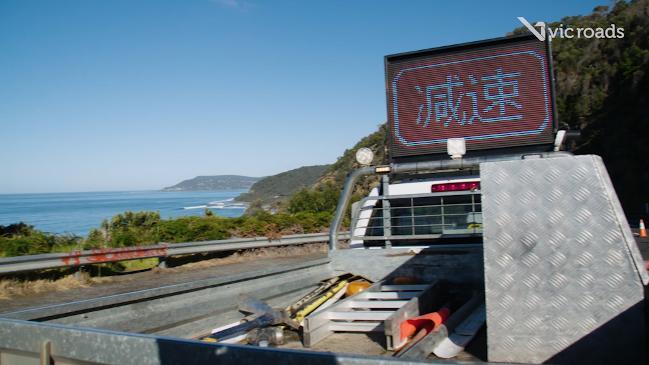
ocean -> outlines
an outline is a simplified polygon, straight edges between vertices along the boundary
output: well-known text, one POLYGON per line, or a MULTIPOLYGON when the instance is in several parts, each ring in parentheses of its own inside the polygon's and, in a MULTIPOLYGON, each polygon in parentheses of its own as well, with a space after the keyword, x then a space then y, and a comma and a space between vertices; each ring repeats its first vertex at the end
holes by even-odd
POLYGON ((233 202, 233 199, 246 190, 232 190, 230 191, 199 192, 191 191, 176 192, 148 191, 97 192, 71 193, 9 194, 0 194, 0 225, 6 225, 22 221, 42 231, 53 233, 68 233, 84 236, 93 228, 98 228, 102 220, 127 211, 158 211, 162 218, 203 215, 206 208, 211 210, 214 214, 227 217, 238 217, 244 213, 245 204, 233 202))

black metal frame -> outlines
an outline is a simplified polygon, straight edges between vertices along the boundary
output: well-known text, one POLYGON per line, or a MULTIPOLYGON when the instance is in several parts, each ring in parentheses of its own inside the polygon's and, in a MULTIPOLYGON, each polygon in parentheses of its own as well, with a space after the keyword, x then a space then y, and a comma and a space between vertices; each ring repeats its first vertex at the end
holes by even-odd
MULTIPOLYGON (((388 72, 388 66, 390 62, 405 60, 414 60, 452 51, 472 51, 480 48, 514 43, 523 41, 534 40, 538 40, 534 35, 528 32, 527 34, 494 38, 432 48, 386 55, 384 59, 385 91, 388 135, 387 140, 388 151, 387 155, 390 162, 404 162, 428 160, 451 159, 446 154, 438 153, 395 157, 392 155, 393 147, 393 140, 390 135, 392 126, 390 124, 390 102, 388 94, 389 87, 388 72)), ((550 85, 550 94, 552 113, 552 130, 555 134, 558 129, 558 122, 555 93, 555 80, 551 44, 549 37, 544 42, 546 46, 549 79, 550 85)), ((510 153, 514 148, 518 151, 531 153, 538 152, 550 152, 553 145, 548 143, 539 143, 507 148, 510 153)), ((496 154, 503 149, 493 148, 467 151, 467 153, 476 156, 496 154)))

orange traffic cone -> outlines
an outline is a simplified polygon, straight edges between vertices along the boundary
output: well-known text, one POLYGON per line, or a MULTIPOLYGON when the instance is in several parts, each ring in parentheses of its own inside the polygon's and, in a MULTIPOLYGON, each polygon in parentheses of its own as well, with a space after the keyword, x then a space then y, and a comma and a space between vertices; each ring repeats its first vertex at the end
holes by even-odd
POLYGON ((639 236, 642 237, 647 237, 647 233, 643 219, 640 219, 639 228, 639 236))

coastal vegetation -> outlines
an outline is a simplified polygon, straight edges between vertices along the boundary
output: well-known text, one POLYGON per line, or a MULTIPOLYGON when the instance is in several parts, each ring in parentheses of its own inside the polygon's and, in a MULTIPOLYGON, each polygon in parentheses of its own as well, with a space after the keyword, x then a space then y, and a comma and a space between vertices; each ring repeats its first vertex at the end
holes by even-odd
MULTIPOLYGON (((556 98, 560 127, 582 130, 582 138, 572 147, 575 154, 595 154, 602 157, 627 216, 635 217, 634 224, 643 212, 643 205, 649 203, 649 145, 646 132, 649 126, 649 114, 647 110, 647 96, 649 92, 649 0, 616 1, 611 7, 597 6, 590 15, 565 17, 560 22, 548 23, 548 27, 570 26, 574 28, 605 28, 613 25, 624 30, 624 38, 554 38, 552 44, 556 81, 556 98)), ((524 28, 518 28, 514 33, 525 32, 524 28)))
POLYGON ((288 199, 297 191, 303 188, 313 185, 323 174, 329 167, 329 165, 315 165, 313 166, 305 166, 263 178, 253 184, 249 191, 238 196, 235 200, 246 202, 254 202, 259 201, 264 206, 277 206, 279 203, 284 202, 288 199))
POLYGON ((52 234, 40 231, 24 223, 19 223, 0 227, 0 256, 13 256, 57 252, 67 252, 80 249, 105 248, 110 247, 114 248, 155 244, 161 242, 169 243, 225 239, 233 237, 253 237, 257 236, 278 237, 283 235, 320 232, 326 230, 332 218, 337 192, 331 187, 302 192, 288 202, 291 211, 284 211, 273 214, 261 209, 237 218, 227 218, 214 215, 192 216, 168 219, 161 218, 159 212, 125 212, 103 221, 99 227, 90 231, 87 237, 52 234))
MULTIPOLYGON (((327 170, 323 175, 310 189, 317 191, 323 185, 329 185, 339 190, 341 189, 348 174, 353 170, 360 167, 355 158, 355 154, 358 149, 365 147, 371 149, 375 155, 372 164, 379 165, 388 163, 387 151, 387 147, 386 143, 388 130, 386 122, 378 126, 377 130, 362 139, 351 148, 346 150, 327 170)), ((378 177, 374 176, 366 176, 360 178, 355 187, 354 196, 365 196, 374 187, 378 185, 378 177)))
POLYGON ((28 255, 55 252, 64 252, 69 251, 77 247, 81 240, 80 237, 72 235, 62 235, 46 233, 36 229, 32 226, 22 222, 13 224, 5 226, 0 225, 0 256, 13 256, 28 255))
POLYGON ((112 219, 104 221, 99 229, 92 230, 82 245, 87 248, 108 247, 126 247, 136 245, 144 245, 165 242, 169 243, 225 239, 233 237, 277 236, 289 234, 321 232, 328 224, 331 216, 328 212, 316 211, 309 212, 303 211, 295 214, 285 213, 272 214, 262 210, 255 213, 236 218, 227 218, 214 215, 208 216, 190 216, 171 219, 162 219, 157 212, 128 212, 116 215, 112 219))

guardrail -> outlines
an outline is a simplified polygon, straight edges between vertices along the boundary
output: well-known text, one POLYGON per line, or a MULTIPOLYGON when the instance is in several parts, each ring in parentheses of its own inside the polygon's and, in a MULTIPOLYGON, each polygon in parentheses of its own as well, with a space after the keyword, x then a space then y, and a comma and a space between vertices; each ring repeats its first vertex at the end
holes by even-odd
MULTIPOLYGON (((46 269, 123 261, 146 258, 164 258, 173 256, 200 253, 217 252, 281 246, 298 245, 310 243, 327 242, 329 238, 328 233, 316 233, 312 234, 288 235, 275 240, 267 237, 243 238, 169 244, 164 243, 148 246, 141 246, 118 248, 103 248, 65 253, 57 253, 0 258, 0 275, 46 269)), ((339 235, 339 239, 346 239, 350 236, 346 234, 339 235)))

